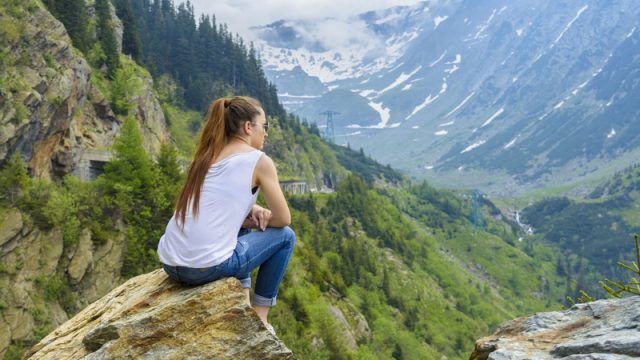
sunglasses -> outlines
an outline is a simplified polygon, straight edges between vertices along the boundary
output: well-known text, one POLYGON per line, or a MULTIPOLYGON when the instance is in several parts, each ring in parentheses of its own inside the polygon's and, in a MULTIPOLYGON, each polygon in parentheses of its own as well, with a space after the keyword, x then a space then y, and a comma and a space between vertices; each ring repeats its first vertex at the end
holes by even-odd
POLYGON ((269 128, 269 123, 267 122, 263 123, 265 124, 261 124, 265 132, 267 132, 269 128))

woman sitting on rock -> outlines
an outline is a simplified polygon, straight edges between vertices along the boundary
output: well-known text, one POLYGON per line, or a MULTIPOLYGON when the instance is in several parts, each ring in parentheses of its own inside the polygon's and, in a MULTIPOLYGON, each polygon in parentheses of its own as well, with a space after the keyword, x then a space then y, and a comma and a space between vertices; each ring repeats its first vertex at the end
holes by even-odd
POLYGON ((267 320, 268 309, 276 304, 276 297, 295 244, 295 234, 288 226, 291 220, 290 211, 280 187, 275 166, 271 158, 261 151, 267 135, 268 125, 264 111, 257 100, 247 97, 221 98, 213 102, 200 137, 198 147, 176 205, 176 210, 159 242, 158 253, 164 269, 171 278, 180 282, 193 285, 205 284, 223 277, 233 276, 240 279, 249 303, 249 292, 251 285, 250 272, 259 266, 253 299, 253 308, 270 332, 275 332, 267 320), (255 205, 258 189, 262 189, 268 209, 255 205))

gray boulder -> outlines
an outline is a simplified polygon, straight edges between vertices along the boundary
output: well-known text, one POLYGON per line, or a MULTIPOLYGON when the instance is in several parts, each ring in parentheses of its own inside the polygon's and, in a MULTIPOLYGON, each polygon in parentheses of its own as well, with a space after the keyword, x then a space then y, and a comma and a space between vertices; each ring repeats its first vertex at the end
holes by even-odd
POLYGON ((633 296, 628 298, 596 301, 573 306, 568 310, 536 314, 532 316, 515 319, 504 324, 492 335, 478 340, 470 357, 471 360, 544 359, 554 359, 573 360, 577 359, 608 360, 630 359, 640 357, 640 296, 633 296))

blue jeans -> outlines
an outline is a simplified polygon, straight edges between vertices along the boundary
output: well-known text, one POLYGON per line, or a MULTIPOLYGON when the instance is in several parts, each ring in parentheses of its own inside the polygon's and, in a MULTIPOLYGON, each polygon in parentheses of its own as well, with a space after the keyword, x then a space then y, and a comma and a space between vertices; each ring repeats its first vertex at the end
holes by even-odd
POLYGON ((199 285, 211 282, 220 278, 233 276, 241 280, 243 288, 251 288, 251 271, 260 266, 254 291, 253 304, 260 306, 275 306, 277 293, 293 251, 296 239, 295 234, 289 226, 282 228, 268 228, 264 231, 253 231, 244 229, 240 231, 236 247, 231 257, 220 264, 205 268, 195 268, 180 266, 172 266, 163 264, 163 268, 170 278, 189 285, 199 285))

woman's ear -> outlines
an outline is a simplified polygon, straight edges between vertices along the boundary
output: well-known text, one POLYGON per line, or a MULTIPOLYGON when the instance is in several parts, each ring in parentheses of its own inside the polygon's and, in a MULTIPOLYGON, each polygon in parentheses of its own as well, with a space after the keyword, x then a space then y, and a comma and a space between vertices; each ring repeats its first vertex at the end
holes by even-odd
POLYGON ((245 121, 243 125, 244 130, 246 134, 251 135, 252 133, 252 126, 251 121, 245 121))

